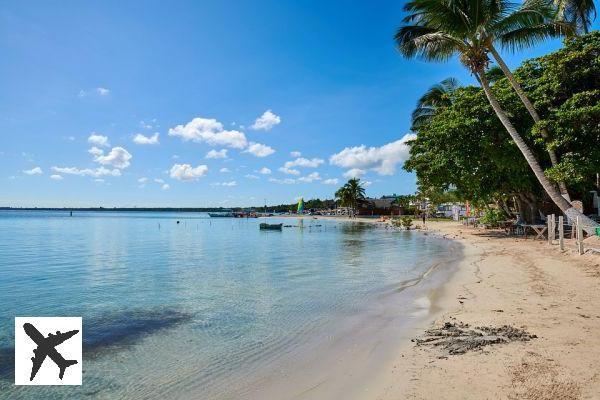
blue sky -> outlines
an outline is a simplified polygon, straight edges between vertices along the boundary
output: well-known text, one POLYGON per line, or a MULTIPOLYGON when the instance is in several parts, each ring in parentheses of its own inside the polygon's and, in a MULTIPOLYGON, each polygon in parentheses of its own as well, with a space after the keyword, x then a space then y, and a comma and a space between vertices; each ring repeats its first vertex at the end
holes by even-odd
MULTIPOLYGON (((341 1, 220 1, 169 2, 147 1, 2 2, 0 22, 0 206, 232 206, 292 202, 299 196, 328 198, 350 176, 361 176, 368 184, 367 195, 415 192, 415 177, 401 170, 407 149, 402 140, 409 131, 409 116, 418 97, 431 85, 451 75, 466 84, 474 81, 456 61, 440 64, 404 59, 396 52, 392 37, 402 18, 402 1, 353 2, 341 1)), ((517 56, 506 55, 511 66, 559 46, 552 41, 517 56)))

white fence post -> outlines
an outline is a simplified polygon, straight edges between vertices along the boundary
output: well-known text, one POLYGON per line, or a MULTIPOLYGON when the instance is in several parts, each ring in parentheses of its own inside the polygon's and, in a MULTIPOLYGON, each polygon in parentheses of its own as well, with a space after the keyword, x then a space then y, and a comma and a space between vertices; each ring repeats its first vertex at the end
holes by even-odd
POLYGON ((578 251, 580 255, 584 255, 583 235, 583 228, 580 217, 577 217, 576 221, 577 231, 576 239, 577 243, 578 251))
POLYGON ((559 242, 560 250, 563 251, 564 251, 564 217, 561 215, 560 214, 558 223, 559 225, 559 242))

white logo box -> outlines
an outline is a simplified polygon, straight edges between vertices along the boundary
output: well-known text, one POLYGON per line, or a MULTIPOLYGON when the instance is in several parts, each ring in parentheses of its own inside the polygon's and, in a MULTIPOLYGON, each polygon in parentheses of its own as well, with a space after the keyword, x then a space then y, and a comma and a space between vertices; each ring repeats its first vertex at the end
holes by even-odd
POLYGON ((81 317, 15 317, 15 385, 82 385, 82 343, 83 333, 81 317), (39 369, 31 380, 35 362, 31 358, 36 358, 35 364, 39 364, 39 369), (39 359, 44 359, 40 366, 39 359), (59 378, 62 370, 63 377, 59 378))

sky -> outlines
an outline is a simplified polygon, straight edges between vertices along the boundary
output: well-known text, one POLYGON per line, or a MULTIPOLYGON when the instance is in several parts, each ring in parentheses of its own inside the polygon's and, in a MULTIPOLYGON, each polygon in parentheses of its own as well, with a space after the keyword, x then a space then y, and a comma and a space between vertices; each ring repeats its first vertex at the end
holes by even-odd
MULTIPOLYGON (((394 47, 393 35, 403 17, 401 1, 360 1, 200 0, 196 1, 63 1, 3 1, 0 13, 0 206, 47 207, 231 207, 294 202, 298 198, 332 198, 334 191, 350 177, 361 177, 369 196, 414 193, 417 178, 401 168, 408 152, 410 114, 419 96, 433 84, 451 76, 468 85, 475 82, 455 59, 442 64, 403 59, 394 47)), ((511 68, 524 60, 560 47, 560 42, 552 41, 515 55, 504 54, 511 68)))

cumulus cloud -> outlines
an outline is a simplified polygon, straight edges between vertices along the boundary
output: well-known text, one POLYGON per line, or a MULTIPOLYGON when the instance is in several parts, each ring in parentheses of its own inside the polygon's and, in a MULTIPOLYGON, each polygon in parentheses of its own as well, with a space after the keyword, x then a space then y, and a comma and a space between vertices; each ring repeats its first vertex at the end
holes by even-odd
POLYGON ((298 151, 292 151, 291 153, 290 151, 290 156, 294 158, 298 158, 301 157, 302 153, 298 151))
POLYGON ((141 184, 146 184, 144 183, 148 182, 148 178, 146 177, 142 177, 138 179, 137 182, 141 184))
POLYGON ((272 173, 271 169, 267 168, 268 167, 264 167, 257 171, 257 172, 264 175, 268 175, 272 173))
POLYGON ((244 176, 247 178, 250 179, 260 179, 260 177, 252 174, 248 174, 244 176))
POLYGON ((228 150, 226 149, 222 149, 218 151, 213 149, 214 150, 210 150, 206 155, 205 158, 210 159, 215 159, 226 158, 228 150))
POLYGON ((160 184, 164 184, 164 180, 160 178, 156 178, 155 177, 154 182, 160 184))
POLYGON ((228 168, 224 167, 220 169, 219 172, 223 173, 227 173, 231 172, 228 168))
POLYGON ((281 122, 281 118, 270 110, 266 110, 261 116, 256 119, 254 123, 251 127, 251 129, 256 130, 263 130, 267 131, 271 129, 276 125, 277 125, 281 122))
POLYGON ((237 185, 237 182, 235 181, 231 181, 227 182, 219 182, 211 183, 211 186, 219 186, 228 187, 232 187, 237 185))
POLYGON ((275 150, 269 146, 263 144, 252 142, 251 141, 246 151, 244 152, 247 152, 257 157, 266 157, 276 152, 275 151, 275 150))
POLYGON ((337 178, 331 178, 329 179, 323 180, 322 183, 328 185, 338 185, 339 181, 337 178))
POLYGON ((165 185, 164 183, 161 187, 162 190, 166 190, 170 189, 170 185, 165 183, 165 185))
POLYGON ((308 183, 310 183, 316 180, 321 180, 320 174, 318 172, 314 172, 310 174, 309 175, 298 178, 298 181, 308 183))
POLYGON ((324 160, 318 158, 308 159, 300 157, 301 158, 294 159, 296 160, 286 162, 284 166, 285 168, 300 167, 311 168, 315 168, 324 163, 324 160))
POLYGON ((120 176, 121 174, 120 169, 113 169, 111 170, 104 167, 100 167, 95 169, 90 169, 88 168, 84 169, 80 169, 76 167, 61 167, 53 166, 52 169, 55 172, 65 174, 83 176, 89 176, 97 178, 103 176, 120 176))
POLYGON ((279 170, 281 172, 290 175, 300 175, 300 171, 298 170, 285 167, 280 167, 279 170))
POLYGON ((92 144, 97 146, 106 147, 110 146, 109 142, 108 141, 108 137, 100 134, 94 133, 92 133, 88 138, 88 142, 92 144))
POLYGON ((58 181, 61 180, 63 180, 63 177, 62 176, 57 174, 54 174, 50 176, 50 179, 58 181))
POLYGON ((126 168, 130 165, 130 161, 132 156, 127 150, 121 147, 114 147, 108 154, 104 155, 97 155, 94 160, 95 161, 103 165, 109 165, 115 168, 122 169, 126 168))
POLYGON ((416 134, 406 134, 404 137, 394 142, 389 143, 379 147, 367 147, 364 145, 343 149, 342 151, 331 156, 329 160, 331 164, 344 168, 351 168, 351 171, 358 169, 365 170, 367 169, 375 171, 382 175, 391 175, 395 173, 397 164, 402 163, 409 157, 409 148, 408 142, 416 138, 416 134))
POLYGON ((97 89, 96 87, 96 93, 101 96, 108 96, 110 94, 110 90, 106 88, 102 87, 98 87, 97 89))
POLYGON ((29 170, 23 170, 23 173, 29 175, 39 175, 44 173, 40 167, 35 167, 29 170))
POLYGON ((234 130, 225 130, 222 123, 214 119, 209 119, 198 117, 183 125, 177 125, 176 127, 169 129, 169 136, 179 137, 184 141, 204 142, 210 145, 217 146, 225 146, 233 148, 242 149, 246 147, 248 143, 244 133, 234 130))
POLYGON ((360 178, 366 174, 366 171, 362 169, 356 168, 352 168, 344 173, 343 176, 347 178, 360 178))
POLYGON ((174 179, 185 181, 192 181, 197 180, 205 175, 208 171, 208 167, 205 165, 200 165, 196 167, 193 167, 189 164, 174 164, 170 171, 170 177, 174 179))
POLYGON ((96 157, 103 155, 104 151, 101 149, 95 146, 94 146, 89 149, 88 148, 88 153, 89 153, 96 157))
POLYGON ((152 145, 159 144, 159 133, 157 132, 150 136, 146 136, 140 133, 136 134, 133 139, 134 143, 140 145, 152 145))
POLYGON ((296 182, 296 180, 295 179, 287 178, 285 179, 269 178, 269 181, 274 183, 281 184, 295 184, 296 182))

